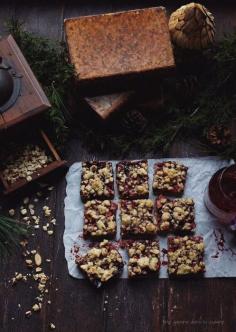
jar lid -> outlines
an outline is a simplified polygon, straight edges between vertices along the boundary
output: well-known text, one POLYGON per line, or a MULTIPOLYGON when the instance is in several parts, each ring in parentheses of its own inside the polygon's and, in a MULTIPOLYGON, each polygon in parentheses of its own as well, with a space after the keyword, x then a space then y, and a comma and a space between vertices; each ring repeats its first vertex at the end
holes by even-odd
POLYGON ((14 105, 19 95, 20 91, 21 84, 20 75, 17 75, 12 68, 4 58, 0 57, 0 113, 4 113, 6 111, 13 105, 14 105))

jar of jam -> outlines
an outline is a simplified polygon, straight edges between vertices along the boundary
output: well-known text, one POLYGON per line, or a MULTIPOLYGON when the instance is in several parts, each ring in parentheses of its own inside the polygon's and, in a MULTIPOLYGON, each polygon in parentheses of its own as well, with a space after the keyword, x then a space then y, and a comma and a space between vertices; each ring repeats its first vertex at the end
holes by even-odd
POLYGON ((232 230, 236 230, 236 163, 228 167, 225 167, 217 171, 212 177, 205 191, 204 197, 204 201, 206 206, 211 213, 222 223, 229 225, 232 230))

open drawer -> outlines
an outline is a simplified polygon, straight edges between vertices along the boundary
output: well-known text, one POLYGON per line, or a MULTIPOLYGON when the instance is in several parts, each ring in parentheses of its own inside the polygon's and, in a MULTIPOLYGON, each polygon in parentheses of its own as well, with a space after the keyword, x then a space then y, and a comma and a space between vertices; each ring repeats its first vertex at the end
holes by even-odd
MULTIPOLYGON (((62 167, 66 165, 66 161, 61 159, 55 148, 43 130, 39 130, 32 137, 32 133, 30 136, 30 140, 27 141, 28 137, 24 135, 24 137, 17 137, 17 142, 9 144, 4 144, 4 150, 1 151, 0 156, 0 180, 2 184, 4 194, 8 194, 13 192, 25 186, 30 183, 44 177, 53 171, 62 167), (21 161, 25 166, 24 159, 24 155, 23 151, 26 146, 36 147, 45 154, 47 161, 42 167, 35 170, 31 170, 28 176, 17 176, 17 166, 21 161), (14 169, 14 174, 13 181, 10 177, 9 168, 9 164, 11 165, 11 169, 14 169), (20 150, 22 147, 22 155, 20 150)), ((26 163, 30 160, 26 158, 26 163)))

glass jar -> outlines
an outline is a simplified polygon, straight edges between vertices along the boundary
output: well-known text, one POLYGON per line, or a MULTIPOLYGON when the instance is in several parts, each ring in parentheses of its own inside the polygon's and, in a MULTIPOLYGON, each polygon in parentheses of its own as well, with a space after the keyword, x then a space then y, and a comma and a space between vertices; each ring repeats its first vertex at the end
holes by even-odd
POLYGON ((225 167, 217 171, 212 177, 205 191, 204 197, 204 201, 206 206, 211 213, 222 223, 230 226, 232 230, 236 230, 236 163, 228 167, 225 167))

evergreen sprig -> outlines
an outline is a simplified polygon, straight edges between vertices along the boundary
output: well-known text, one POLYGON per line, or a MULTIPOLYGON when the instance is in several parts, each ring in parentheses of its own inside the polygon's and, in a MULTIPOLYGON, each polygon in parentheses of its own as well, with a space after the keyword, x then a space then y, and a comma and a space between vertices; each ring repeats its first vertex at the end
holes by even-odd
POLYGON ((0 260, 3 260, 9 255, 19 246, 19 242, 22 237, 26 237, 28 233, 28 228, 29 226, 23 223, 17 221, 11 218, 7 217, 3 215, 0 215, 0 260))

